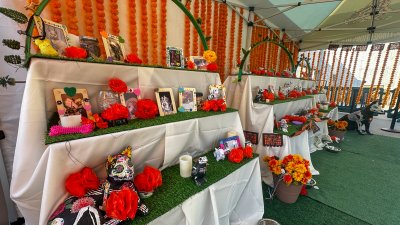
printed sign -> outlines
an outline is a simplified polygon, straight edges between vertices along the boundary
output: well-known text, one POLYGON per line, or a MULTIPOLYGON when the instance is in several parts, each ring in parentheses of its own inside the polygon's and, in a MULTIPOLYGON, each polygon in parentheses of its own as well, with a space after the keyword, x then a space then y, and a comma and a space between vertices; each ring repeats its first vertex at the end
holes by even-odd
POLYGON ((282 134, 264 133, 263 134, 263 144, 264 146, 273 147, 282 147, 283 145, 283 136, 282 134))
POLYGON ((254 132, 247 131, 243 131, 244 133, 245 140, 250 142, 254 145, 258 145, 258 133, 254 132))

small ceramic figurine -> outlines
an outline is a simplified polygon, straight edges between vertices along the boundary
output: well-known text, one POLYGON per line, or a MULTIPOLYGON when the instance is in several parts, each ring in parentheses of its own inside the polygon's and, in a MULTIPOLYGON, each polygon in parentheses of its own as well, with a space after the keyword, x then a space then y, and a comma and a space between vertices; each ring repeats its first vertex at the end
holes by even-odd
POLYGON ((280 123, 280 127, 283 132, 287 133, 288 131, 288 125, 286 120, 285 119, 281 119, 280 123))
POLYGON ((192 177, 197 186, 200 186, 207 181, 205 177, 207 169, 207 164, 208 160, 206 156, 202 157, 200 157, 195 163, 192 169, 192 177))
POLYGON ((225 158, 225 153, 226 151, 222 148, 215 148, 214 156, 218 162, 219 161, 226 159, 225 158))

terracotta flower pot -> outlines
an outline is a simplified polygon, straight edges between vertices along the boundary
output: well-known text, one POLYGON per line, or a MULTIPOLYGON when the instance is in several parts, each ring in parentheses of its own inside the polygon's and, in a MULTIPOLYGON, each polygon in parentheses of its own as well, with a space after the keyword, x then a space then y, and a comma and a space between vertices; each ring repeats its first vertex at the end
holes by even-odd
POLYGON ((277 184, 276 191, 276 195, 278 198, 280 200, 285 203, 291 204, 296 202, 301 191, 302 187, 302 186, 300 183, 299 185, 293 184, 288 185, 282 180, 277 184))
POLYGON ((344 136, 346 132, 345 130, 343 131, 339 130, 329 129, 329 135, 331 136, 335 136, 341 139, 342 141, 344 138, 344 136))

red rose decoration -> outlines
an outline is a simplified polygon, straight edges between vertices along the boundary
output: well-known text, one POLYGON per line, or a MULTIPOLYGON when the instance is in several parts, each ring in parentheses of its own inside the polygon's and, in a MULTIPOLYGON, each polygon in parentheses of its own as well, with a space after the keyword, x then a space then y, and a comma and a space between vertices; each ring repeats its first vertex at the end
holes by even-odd
POLYGON ((137 102, 137 109, 135 113, 135 117, 137 118, 144 119, 148 119, 155 118, 158 112, 158 108, 156 103, 153 101, 149 99, 139 99, 137 102))
POLYGON ((215 72, 218 70, 218 66, 217 63, 213 62, 214 63, 209 63, 206 68, 207 68, 208 71, 215 72))
POLYGON ((108 84, 111 90, 117 93, 123 93, 127 92, 128 89, 126 83, 120 79, 118 78, 113 78, 109 80, 108 84))
POLYGON ((68 176, 67 180, 65 182, 65 187, 68 193, 73 196, 79 197, 83 197, 89 190, 93 190, 98 188, 100 184, 98 178, 91 168, 87 167, 84 167, 81 171, 72 174, 68 176))
POLYGON ((143 61, 137 56, 139 55, 134 54, 130 54, 126 56, 126 60, 125 61, 129 63, 138 64, 142 64, 143 61))
POLYGON ((106 215, 111 218, 124 221, 124 220, 131 219, 131 220, 135 218, 136 213, 138 206, 138 200, 139 198, 136 192, 128 188, 124 187, 119 191, 114 191, 112 192, 107 200, 106 205, 106 215))
POLYGON ((228 155, 228 160, 235 163, 239 163, 243 160, 244 156, 242 148, 234 148, 236 149, 232 149, 228 155))
POLYGON ((244 157, 247 158, 253 158, 253 150, 251 146, 247 145, 246 146, 243 150, 244 157))
POLYGON ((195 69, 195 65, 196 66, 194 62, 189 60, 187 63, 187 68, 190 69, 195 69))
POLYGON ((85 49, 78 47, 70 46, 72 47, 69 47, 65 48, 65 56, 69 58, 79 59, 83 59, 87 58, 87 51, 85 49))

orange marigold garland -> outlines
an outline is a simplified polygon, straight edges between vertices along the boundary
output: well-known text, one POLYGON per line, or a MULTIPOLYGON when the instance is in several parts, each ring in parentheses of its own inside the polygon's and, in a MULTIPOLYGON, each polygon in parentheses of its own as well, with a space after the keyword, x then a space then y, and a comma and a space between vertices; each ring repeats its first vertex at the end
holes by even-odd
MULTIPOLYGON (((339 55, 339 57, 338 62, 336 70, 336 74, 334 83, 331 85, 335 85, 333 87, 333 89, 331 93, 330 99, 331 102, 335 102, 335 99, 337 87, 338 80, 340 68, 342 55, 343 53, 343 49, 342 47, 339 55)), ((333 75, 334 74, 330 75, 333 76, 333 75)))
MULTIPOLYGON (((310 51, 308 51, 307 56, 308 61, 310 58, 310 51)), ((308 72, 308 68, 306 65, 306 74, 308 74, 309 70, 308 72)))
POLYGON ((166 64, 166 55, 164 52, 166 48, 167 36, 167 0, 161 0, 161 40, 161 50, 160 52, 162 61, 161 64, 165 66, 166 64))
POLYGON ((224 80, 225 70, 226 49, 226 43, 227 23, 227 8, 226 4, 220 4, 220 19, 221 17, 219 30, 220 32, 219 37, 220 37, 218 41, 219 41, 218 48, 219 46, 219 53, 217 53, 219 61, 218 68, 219 66, 219 72, 221 80, 222 81, 224 80))
POLYGON ((356 104, 359 104, 361 99, 361 97, 363 90, 364 85, 368 71, 371 58, 372 52, 372 48, 371 48, 368 56, 366 68, 364 72, 364 74, 363 79, 360 85, 359 91, 357 95, 356 102, 356 104))
MULTIPOLYGON (((381 73, 378 81, 377 88, 374 94, 373 99, 374 100, 376 100, 378 95, 379 91, 382 81, 383 76, 385 71, 386 65, 388 59, 389 51, 390 51, 389 46, 387 46, 386 53, 385 55, 383 65, 382 63, 381 73)), ((393 64, 396 65, 398 64, 393 64)))
MULTIPOLYGON (((106 30, 106 24, 104 6, 104 0, 96 0, 96 11, 97 21, 98 33, 100 34, 101 32, 106 30)), ((105 51, 104 46, 102 40, 102 38, 99 38, 99 48, 100 46, 101 53, 104 57, 105 54, 105 51)))
POLYGON ((144 63, 144 64, 148 64, 149 59, 148 58, 148 27, 147 4, 147 0, 141 0, 141 19, 142 25, 141 23, 142 29, 142 35, 141 33, 142 41, 141 39, 142 45, 142 59, 144 63))
MULTIPOLYGON (((347 88, 348 80, 349 80, 351 65, 352 67, 353 58, 355 50, 353 47, 352 52, 350 58, 350 60, 346 76, 345 82, 343 86, 343 89, 342 94, 340 98, 341 101, 340 101, 342 104, 345 103, 345 95, 347 88)), ((338 102, 339 104, 339 101, 338 102)))
POLYGON ((229 51, 228 68, 228 69, 229 74, 231 70, 235 65, 234 57, 235 37, 236 18, 236 14, 235 11, 232 10, 231 20, 230 35, 230 44, 229 51))
POLYGON ((118 12, 119 14, 118 7, 118 0, 110 0, 110 4, 109 5, 110 9, 111 23, 111 31, 113 35, 119 36, 120 31, 119 28, 119 21, 118 12))
POLYGON ((315 81, 316 81, 320 80, 319 67, 320 60, 321 54, 321 50, 319 50, 318 53, 317 59, 317 63, 315 69, 316 67, 315 72, 315 81))
POLYGON ((337 47, 334 51, 333 60, 331 69, 330 73, 330 77, 328 86, 327 95, 326 95, 328 100, 330 100, 331 87, 333 79, 333 72, 336 59, 337 47))
POLYGON ((132 1, 128 1, 128 12, 129 30, 129 36, 131 53, 136 54, 138 53, 137 40, 137 34, 136 15, 136 1, 134 0, 132 1))
POLYGON ((323 76, 321 83, 321 87, 320 92, 322 88, 323 89, 324 89, 326 84, 326 74, 328 66, 330 54, 330 50, 329 49, 325 50, 328 52, 325 65, 324 67, 323 76))
POLYGON ((386 93, 383 100, 382 107, 385 107, 388 101, 388 98, 390 94, 391 87, 393 82, 394 76, 396 73, 396 69, 398 64, 400 53, 400 47, 399 49, 398 47, 397 52, 395 59, 393 68, 391 74, 390 78, 386 91, 386 93))
MULTIPOLYGON (((244 18, 240 17, 238 31, 237 47, 236 50, 236 60, 237 62, 241 59, 240 55, 241 57, 242 42, 243 26, 243 19, 244 18)), ((243 8, 240 8, 240 14, 243 15, 243 8)))
POLYGON ((152 44, 151 53, 152 51, 151 64, 155 64, 154 65, 158 63, 158 39, 157 30, 158 32, 157 25, 157 0, 151 0, 151 15, 150 19, 151 25, 151 35, 152 40, 151 42, 152 44))
POLYGON ((215 49, 217 52, 218 48, 218 40, 219 22, 219 3, 216 1, 212 1, 214 5, 213 26, 212 37, 211 42, 212 40, 212 48, 210 49, 215 49))
MULTIPOLYGON (((198 56, 199 54, 198 48, 199 44, 199 36, 196 30, 197 29, 192 29, 193 42, 192 44, 193 54, 194 56, 198 56)), ((199 18, 199 10, 200 5, 199 4, 199 0, 194 0, 194 18, 197 19, 199 18)))
POLYGON ((67 22, 68 32, 72 34, 80 36, 79 35, 78 25, 78 20, 76 14, 76 0, 66 0, 66 4, 67 6, 66 10, 67 16, 67 22))
POLYGON ((51 0, 49 4, 50 5, 51 19, 53 21, 57 23, 61 23, 62 21, 62 13, 60 9, 61 8, 61 4, 60 0, 51 0))
POLYGON ((93 37, 94 35, 94 28, 93 30, 94 24, 93 12, 92 5, 92 1, 82 0, 83 9, 84 13, 85 21, 84 19, 85 27, 85 35, 93 37))
MULTIPOLYGON (((380 60, 382 51, 382 50, 381 48, 378 52, 378 57, 376 61, 373 75, 371 83, 371 87, 368 92, 366 103, 368 105, 370 102, 372 94, 372 92, 374 85, 377 72, 379 65, 380 60)), ((371 50, 372 52, 372 49, 371 50)))
MULTIPOLYGON (((347 62, 348 55, 349 51, 349 49, 346 49, 345 57, 342 69, 340 76, 340 80, 337 88, 337 93, 334 100, 332 101, 336 102, 337 101, 338 103, 341 102, 341 98, 342 84, 344 75, 347 62)), ((336 80, 337 79, 339 75, 337 74, 336 80)), ((339 63, 339 68, 341 64, 340 65, 340 60, 339 63)))
MULTIPOLYGON (((191 26, 189 18, 185 15, 183 15, 185 19, 185 26, 184 43, 184 54, 187 59, 191 54, 190 50, 191 36, 191 26)), ((187 0, 185 6, 188 11, 192 10, 191 9, 191 0, 187 0)))
POLYGON ((357 51, 353 66, 353 68, 351 76, 352 76, 350 82, 349 86, 348 86, 347 90, 346 105, 350 105, 350 101, 352 92, 352 87, 354 79, 355 72, 357 65, 358 60, 359 52, 360 51, 356 50, 357 51))
POLYGON ((205 35, 207 36, 211 36, 211 30, 212 26, 211 28, 212 11, 212 2, 211 0, 207 0, 206 3, 207 4, 206 7, 206 12, 207 10, 206 15, 207 15, 205 19, 205 24, 206 22, 205 27, 206 27, 205 30, 205 35))
MULTIPOLYGON (((206 2, 207 4, 206 0, 202 0, 201 3, 200 18, 201 22, 200 26, 203 33, 203 34, 207 34, 205 33, 206 31, 206 2)), ((204 49, 201 42, 200 42, 198 46, 199 50, 199 54, 200 53, 204 51, 204 49)))

